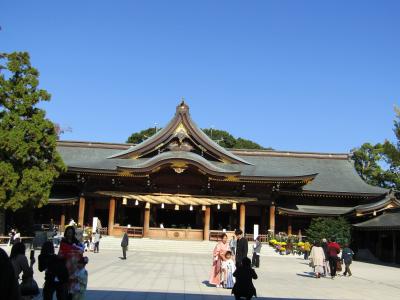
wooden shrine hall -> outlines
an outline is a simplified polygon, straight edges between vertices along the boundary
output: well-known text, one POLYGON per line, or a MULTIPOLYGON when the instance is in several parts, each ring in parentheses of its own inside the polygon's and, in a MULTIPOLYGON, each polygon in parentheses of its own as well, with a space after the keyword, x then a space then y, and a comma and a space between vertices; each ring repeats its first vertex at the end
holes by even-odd
POLYGON ((287 152, 266 150, 228 149, 223 148, 211 139, 192 121, 187 103, 182 102, 177 106, 175 115, 168 125, 138 145, 65 141, 58 142, 58 150, 69 169, 57 179, 54 185, 49 205, 35 212, 36 223, 47 223, 52 218, 63 227, 71 217, 79 224, 91 224, 93 218, 98 216, 109 235, 119 236, 126 230, 133 236, 153 238, 208 240, 213 233, 240 228, 249 234, 253 234, 254 225, 258 225, 260 234, 265 234, 269 231, 293 234, 308 227, 312 217, 347 215, 356 220, 360 215, 357 207, 372 208, 362 210, 361 216, 376 214, 373 203, 385 201, 389 194, 388 190, 368 185, 356 173, 349 154, 287 152))

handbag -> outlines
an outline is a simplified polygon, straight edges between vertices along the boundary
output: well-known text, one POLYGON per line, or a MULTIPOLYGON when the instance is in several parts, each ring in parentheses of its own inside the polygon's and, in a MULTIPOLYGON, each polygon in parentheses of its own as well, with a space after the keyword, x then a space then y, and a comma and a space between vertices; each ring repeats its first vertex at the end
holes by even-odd
POLYGON ((23 279, 23 280, 19 287, 20 287, 20 291, 22 296, 35 296, 39 294, 39 288, 37 282, 31 277, 32 278, 23 279))

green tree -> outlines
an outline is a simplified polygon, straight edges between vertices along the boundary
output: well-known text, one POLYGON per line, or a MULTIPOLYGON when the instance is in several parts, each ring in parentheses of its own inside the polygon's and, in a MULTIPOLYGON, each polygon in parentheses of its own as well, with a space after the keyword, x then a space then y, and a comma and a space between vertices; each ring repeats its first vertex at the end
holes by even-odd
POLYGON ((383 151, 385 155, 384 158, 387 165, 389 166, 386 172, 386 177, 389 183, 389 186, 394 188, 400 191, 400 110, 397 106, 395 109, 396 114, 396 118, 394 121, 394 133, 397 139, 397 142, 393 143, 387 140, 383 143, 383 151))
POLYGON ((36 106, 42 101, 49 101, 51 97, 47 91, 38 88, 39 82, 39 72, 31 66, 29 54, 25 52, 14 52, 13 54, 0 54, 0 209, 10 209, 14 211, 21 208, 39 207, 47 203, 54 179, 66 168, 56 150, 56 134, 54 124, 45 117, 45 111, 36 106))
MULTIPOLYGON (((250 140, 245 139, 241 138, 236 138, 228 132, 223 130, 208 128, 202 130, 210 137, 210 138, 216 142, 221 146, 225 148, 238 149, 267 149, 272 150, 272 148, 265 148, 258 144, 250 140)), ((127 142, 130 143, 136 144, 140 143, 149 137, 156 133, 155 128, 150 128, 134 133, 128 138, 127 142)))
POLYGON ((334 218, 322 217, 312 219, 310 226, 306 231, 306 235, 311 242, 320 241, 324 238, 328 239, 334 237, 340 243, 350 242, 351 234, 351 226, 347 220, 342 217, 334 218))
POLYGON ((139 131, 141 132, 136 132, 134 133, 128 138, 127 143, 139 144, 148 138, 156 133, 156 129, 155 127, 151 127, 144 130, 139 131))
POLYGON ((369 143, 365 143, 360 147, 352 150, 353 152, 352 158, 353 158, 357 173, 368 183, 373 185, 400 190, 400 110, 395 107, 396 114, 396 118, 394 122, 394 132, 398 142, 393 143, 387 140, 383 144, 379 143, 375 145, 369 143))
POLYGON ((204 133, 206 133, 210 138, 216 142, 221 146, 225 148, 234 148, 236 144, 236 139, 229 132, 222 130, 210 128, 204 128, 206 129, 202 129, 204 133))

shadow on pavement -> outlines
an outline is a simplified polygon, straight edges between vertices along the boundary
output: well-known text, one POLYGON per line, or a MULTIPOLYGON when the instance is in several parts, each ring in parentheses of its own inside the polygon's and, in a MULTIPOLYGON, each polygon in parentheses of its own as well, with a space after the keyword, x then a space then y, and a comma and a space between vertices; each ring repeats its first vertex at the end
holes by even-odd
MULTIPOLYGON (((216 299, 223 300, 233 300, 235 299, 233 295, 218 295, 204 294, 182 293, 155 292, 133 291, 119 291, 93 290, 88 290, 85 299, 88 300, 93 300, 97 299, 106 300, 115 300, 119 299, 124 300, 163 300, 176 299, 189 300, 212 300, 216 299)), ((284 298, 262 297, 253 298, 253 299, 260 300, 292 300, 296 299, 303 300, 307 300, 310 298, 284 298)))
POLYGON ((215 287, 215 285, 209 283, 209 281, 205 280, 207 281, 204 281, 201 283, 208 287, 215 287))
POLYGON ((297 276, 312 278, 316 278, 313 272, 305 272, 301 273, 296 273, 297 276))

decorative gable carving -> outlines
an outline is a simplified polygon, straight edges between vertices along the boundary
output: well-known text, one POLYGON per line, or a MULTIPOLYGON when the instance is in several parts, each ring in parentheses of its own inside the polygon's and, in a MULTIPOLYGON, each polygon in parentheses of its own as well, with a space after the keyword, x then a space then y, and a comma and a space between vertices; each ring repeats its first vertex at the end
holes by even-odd
POLYGON ((175 115, 168 125, 151 137, 141 143, 115 155, 108 158, 136 159, 141 158, 150 158, 167 151, 178 151, 191 152, 199 155, 208 160, 220 162, 227 164, 244 164, 251 165, 248 162, 220 146, 207 136, 192 120, 189 113, 189 107, 183 100, 177 107, 175 115))

